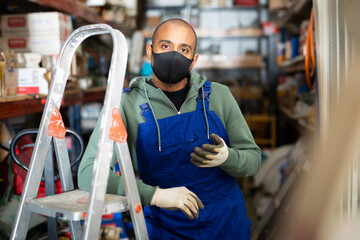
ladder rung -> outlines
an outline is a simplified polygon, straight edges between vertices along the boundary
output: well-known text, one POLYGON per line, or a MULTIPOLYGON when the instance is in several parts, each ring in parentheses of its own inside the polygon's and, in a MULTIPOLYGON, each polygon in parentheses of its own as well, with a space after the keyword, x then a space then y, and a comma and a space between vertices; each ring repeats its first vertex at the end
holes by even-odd
MULTIPOLYGON (((78 202, 79 199, 83 199, 89 196, 89 192, 80 190, 71 191, 41 198, 33 199, 27 201, 26 206, 29 211, 43 215, 52 217, 56 217, 60 219, 72 221, 77 221, 85 219, 88 204, 87 202, 83 203, 78 202)), ((105 198, 103 214, 111 214, 113 213, 127 211, 128 207, 127 198, 123 196, 111 194, 106 194, 105 198)))

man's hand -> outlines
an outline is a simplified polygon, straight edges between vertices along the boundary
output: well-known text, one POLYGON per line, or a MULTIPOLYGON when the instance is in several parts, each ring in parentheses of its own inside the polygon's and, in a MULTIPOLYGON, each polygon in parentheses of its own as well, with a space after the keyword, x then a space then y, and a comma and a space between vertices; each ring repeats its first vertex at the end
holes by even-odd
POLYGON ((214 144, 204 144, 203 143, 202 148, 196 147, 194 148, 194 152, 191 153, 191 162, 195 165, 199 167, 214 167, 219 165, 223 163, 228 157, 229 152, 226 144, 222 138, 215 134, 211 134, 210 137, 214 142, 214 144))
POLYGON ((176 187, 172 188, 164 189, 158 188, 156 191, 149 205, 154 205, 164 209, 173 210, 181 210, 189 219, 193 219, 199 217, 199 208, 202 209, 204 208, 204 205, 196 195, 185 187, 176 187))

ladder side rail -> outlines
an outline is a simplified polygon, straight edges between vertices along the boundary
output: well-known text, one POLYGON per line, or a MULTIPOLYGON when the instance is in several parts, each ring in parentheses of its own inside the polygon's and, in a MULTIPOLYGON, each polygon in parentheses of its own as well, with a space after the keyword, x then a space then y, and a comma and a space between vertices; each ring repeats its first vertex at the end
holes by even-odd
MULTIPOLYGON (((87 38, 91 36, 96 35, 103 34, 109 32, 110 27, 104 24, 97 24, 95 25, 85 26, 78 29, 73 32, 67 39, 60 53, 61 59, 58 64, 61 69, 65 69, 69 70, 71 64, 72 58, 76 50, 81 43, 87 38)), ((63 153, 68 151, 59 151, 59 149, 66 149, 66 143, 56 138, 55 142, 57 146, 55 149, 59 155, 61 154, 58 159, 61 159, 63 167, 65 168, 71 169, 69 160, 68 155, 63 153), (64 162, 63 159, 67 159, 64 162)), ((72 236, 75 239, 81 239, 82 234, 80 222, 78 221, 75 222, 71 221, 69 223, 72 236)), ((63 175, 62 184, 64 184, 63 188, 66 191, 74 189, 74 186, 72 181, 72 177, 67 177, 63 175)), ((61 172, 64 174, 64 171, 61 172)))
POLYGON ((31 212, 26 207, 26 200, 35 198, 39 187, 46 159, 46 154, 39 154, 45 152, 48 150, 52 137, 47 134, 46 128, 49 124, 52 112, 55 107, 60 108, 62 98, 69 73, 72 56, 84 37, 88 37, 93 35, 106 33, 107 31, 102 27, 91 26, 91 27, 85 27, 74 31, 69 36, 62 47, 53 75, 48 96, 43 112, 39 128, 30 162, 29 169, 24 185, 23 192, 20 199, 18 211, 14 223, 10 239, 25 239, 30 222, 31 216, 31 212), (68 58, 63 61, 64 56, 68 58))
POLYGON ((44 171, 44 176, 45 190, 46 196, 54 195, 55 193, 54 173, 53 154, 53 148, 51 144, 50 143, 49 149, 47 153, 47 157, 45 162, 44 171))
MULTIPOLYGON (((45 190, 46 196, 54 195, 55 193, 54 173, 53 154, 52 144, 50 144, 45 163, 44 173, 45 183, 45 190)), ((57 223, 56 218, 47 216, 48 239, 55 239, 58 237, 57 232, 57 223)))
POLYGON ((119 161, 121 176, 123 181, 124 187, 125 192, 128 199, 129 207, 130 212, 132 221, 134 225, 134 230, 136 238, 142 240, 149 239, 148 237, 147 230, 145 222, 143 210, 138 192, 134 171, 132 164, 128 146, 127 142, 123 143, 116 142, 115 147, 117 155, 119 161))
MULTIPOLYGON (((54 143, 54 147, 58 165, 59 173, 63 190, 65 192, 69 191, 74 190, 74 186, 71 169, 70 161, 69 156, 67 150, 66 142, 65 138, 61 139, 62 138, 57 138, 53 138, 54 143)), ((69 225, 72 238, 73 239, 81 239, 82 235, 82 231, 80 221, 69 221, 69 225)))
POLYGON ((99 235, 101 223, 101 218, 103 211, 104 202, 108 181, 111 159, 114 152, 114 141, 109 139, 109 135, 111 122, 112 109, 119 108, 122 90, 125 77, 125 73, 127 62, 128 50, 125 36, 120 31, 109 28, 109 33, 111 34, 113 42, 113 52, 109 72, 105 97, 102 118, 100 125, 98 147, 97 153, 94 161, 92 182, 91 184, 88 208, 84 226, 83 239, 97 239, 99 235))
MULTIPOLYGON (((15 218, 13 227, 10 239, 25 239, 26 237, 32 213, 26 208, 26 204, 27 200, 31 199, 36 198, 43 172, 47 155, 38 153, 46 153, 49 148, 51 140, 51 136, 47 135, 45 131, 40 131, 36 138, 36 142, 33 151, 30 163, 29 168, 25 181, 22 194, 20 200, 17 214, 15 218)), ((45 111, 43 115, 44 117, 45 111)))
POLYGON ((44 153, 48 151, 52 138, 52 137, 47 134, 47 126, 49 125, 52 112, 54 108, 60 106, 62 97, 65 87, 67 76, 63 70, 57 67, 52 81, 49 94, 47 98, 39 128, 39 131, 36 138, 35 144, 30 162, 29 169, 24 185, 23 191, 20 200, 19 207, 12 231, 11 239, 25 239, 30 221, 31 216, 31 212, 25 210, 27 200, 36 198, 45 164, 46 156, 44 153))
POLYGON ((58 164, 58 168, 61 181, 61 184, 64 192, 74 190, 74 185, 71 170, 70 160, 68 155, 65 137, 64 139, 57 138, 53 138, 54 143, 54 147, 57 160, 58 164))

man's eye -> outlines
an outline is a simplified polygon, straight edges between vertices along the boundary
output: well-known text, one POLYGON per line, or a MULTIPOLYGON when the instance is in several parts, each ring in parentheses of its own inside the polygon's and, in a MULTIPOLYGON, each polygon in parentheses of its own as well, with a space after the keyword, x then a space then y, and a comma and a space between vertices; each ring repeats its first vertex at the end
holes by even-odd
POLYGON ((170 48, 169 45, 163 45, 162 47, 165 49, 169 49, 170 48))
POLYGON ((184 48, 183 48, 179 50, 183 53, 188 53, 188 49, 184 48))

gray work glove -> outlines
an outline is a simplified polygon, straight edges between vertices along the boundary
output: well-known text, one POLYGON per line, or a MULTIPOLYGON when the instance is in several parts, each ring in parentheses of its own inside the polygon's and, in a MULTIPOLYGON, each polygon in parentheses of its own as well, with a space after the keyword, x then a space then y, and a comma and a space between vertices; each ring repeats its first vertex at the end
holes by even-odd
POLYGON ((191 153, 191 162, 195 165, 199 167, 213 167, 218 166, 224 162, 228 157, 229 153, 228 148, 226 144, 222 138, 215 134, 211 134, 210 137, 214 142, 214 144, 204 144, 203 143, 202 148, 196 147, 194 148, 194 152, 191 153))
POLYGON ((185 187, 176 187, 172 188, 164 189, 159 188, 155 191, 154 195, 149 205, 154 205, 158 207, 170 210, 180 210, 190 219, 198 218, 199 214, 199 208, 202 209, 204 208, 204 205, 196 195, 185 187))

